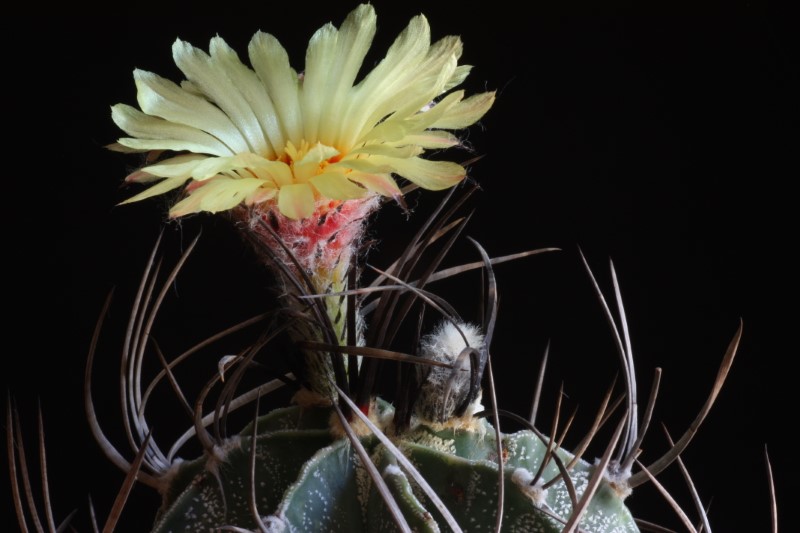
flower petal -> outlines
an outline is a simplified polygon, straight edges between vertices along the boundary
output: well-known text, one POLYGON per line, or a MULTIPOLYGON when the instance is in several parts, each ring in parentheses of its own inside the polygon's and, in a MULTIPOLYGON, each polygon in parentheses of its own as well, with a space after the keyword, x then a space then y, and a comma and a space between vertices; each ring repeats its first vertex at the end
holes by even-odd
POLYGON ((123 104, 117 104, 111 108, 112 112, 112 119, 118 127, 133 137, 151 140, 165 140, 164 147, 158 149, 167 149, 179 151, 188 151, 213 155, 228 155, 232 153, 228 147, 213 136, 199 129, 160 118, 148 115, 130 106, 123 104))
MULTIPOLYGON (((420 133, 424 131, 439 120, 455 105, 463 98, 464 91, 457 91, 447 95, 437 103, 426 110, 415 114, 408 118, 400 116, 392 116, 383 121, 380 126, 388 128, 392 125, 397 124, 410 134, 413 133, 420 133)), ((367 132, 367 136, 372 136, 371 132, 367 132)), ((364 141, 359 139, 359 143, 364 141)))
POLYGON ((272 162, 258 155, 247 152, 235 156, 215 158, 209 158, 197 164, 191 173, 191 177, 197 180, 201 181, 209 179, 221 173, 244 169, 252 167, 270 164, 272 162))
POLYGON ((329 103, 327 99, 327 90, 328 79, 331 74, 330 65, 335 61, 336 45, 338 31, 332 24, 328 23, 315 32, 310 41, 306 52, 305 73, 302 86, 301 99, 303 110, 303 133, 306 141, 317 141, 320 118, 329 103))
POLYGON ((315 201, 313 191, 310 185, 305 183, 291 184, 283 186, 279 189, 278 196, 278 206, 281 213, 291 219, 297 220, 311 216, 315 208, 315 201))
POLYGON ((124 153, 139 153, 147 151, 147 150, 132 148, 123 145, 118 142, 114 142, 116 143, 111 143, 105 146, 105 148, 115 152, 124 153))
POLYGON ((452 35, 439 40, 430 47, 423 62, 415 68, 412 81, 407 82, 417 89, 413 91, 405 90, 392 99, 396 110, 393 116, 403 118, 413 115, 430 102, 445 91, 445 87, 451 80, 457 68, 457 59, 461 55, 463 47, 460 38, 452 35))
POLYGON ((362 126, 359 138, 369 134, 369 129, 375 122, 390 114, 390 118, 385 121, 394 120, 403 120, 413 115, 451 86, 457 70, 457 60, 460 56, 463 48, 460 39, 454 36, 449 36, 438 41, 429 47, 424 58, 411 68, 407 68, 406 77, 399 82, 394 93, 383 95, 384 100, 381 105, 376 108, 373 114, 362 126))
POLYGON ((398 141, 408 134, 408 128, 399 120, 387 120, 380 123, 369 131, 362 137, 358 140, 358 144, 375 140, 379 142, 389 142, 398 141))
MULTIPOLYGON (((204 155, 192 154, 184 154, 168 159, 159 162, 142 168, 140 171, 149 175, 155 178, 174 178, 178 177, 185 178, 193 177, 193 172, 200 163, 210 158, 204 155)), ((140 178, 135 181, 145 181, 140 178)))
POLYGON ((430 47, 430 31, 428 23, 424 16, 420 15, 411 20, 409 24, 392 44, 383 60, 359 83, 351 94, 346 113, 348 120, 347 130, 342 132, 340 140, 344 145, 351 146, 370 129, 394 109, 387 110, 386 106, 396 94, 409 88, 408 79, 412 77, 415 68, 423 61, 430 47))
POLYGON ((147 114, 163 118, 169 121, 193 127, 209 133, 225 144, 232 153, 236 153, 248 151, 248 144, 231 120, 220 109, 201 97, 186 91, 174 83, 152 73, 136 69, 133 74, 138 91, 137 98, 141 109, 147 114))
POLYGON ((271 152, 271 148, 267 142, 251 107, 236 86, 214 60, 201 50, 179 39, 174 42, 172 49, 175 63, 191 82, 201 89, 204 95, 224 112, 247 142, 248 149, 239 151, 252 151, 258 153, 266 153, 271 152))
POLYGON ((371 157, 373 158, 355 159, 350 159, 332 164, 326 168, 330 171, 334 170, 341 171, 354 170, 367 173, 389 173, 393 171, 393 167, 385 162, 387 158, 371 157))
POLYGON ((325 197, 336 200, 345 200, 361 198, 368 194, 368 190, 354 183, 345 177, 342 173, 336 172, 327 172, 315 176, 310 179, 310 183, 325 197))
POLYGON ((357 172, 353 172, 347 176, 351 180, 361 184, 369 190, 387 197, 397 197, 403 194, 392 177, 388 174, 357 172))
POLYGON ((456 104, 450 109, 439 119, 432 124, 431 127, 451 129, 460 129, 468 127, 478 121, 489 109, 493 104, 495 100, 495 92, 486 92, 480 94, 474 95, 456 104))
POLYGON ((375 156, 376 162, 382 162, 392 167, 394 172, 406 179, 428 190, 441 190, 455 185, 465 177, 467 171, 460 165, 447 161, 431 161, 416 157, 407 159, 393 158, 388 158, 381 156, 375 156))
POLYGON ((117 205, 122 205, 140 201, 155 196, 160 195, 175 189, 183 185, 189 178, 187 177, 175 177, 171 178, 168 178, 150 187, 136 195, 121 202, 117 205))
POLYGON ((275 197, 278 193, 278 189, 274 187, 262 186, 252 192, 246 197, 245 202, 246 205, 252 205, 261 203, 271 199, 275 197))
POLYGON ((180 140, 160 139, 142 139, 126 137, 122 137, 117 140, 118 144, 135 152, 145 152, 155 150, 159 150, 182 151, 187 150, 185 142, 180 140))
POLYGON ((456 136, 449 132, 441 130, 426 130, 418 134, 408 135, 397 141, 390 144, 397 146, 403 146, 408 144, 418 146, 427 149, 442 149, 451 147, 460 144, 459 140, 456 136))
POLYGON ((432 127, 455 106, 461 101, 464 95, 464 91, 456 91, 447 95, 434 105, 425 111, 418 113, 405 121, 409 130, 413 132, 420 132, 432 127))
POLYGON ((343 161, 349 161, 352 156, 361 154, 372 155, 380 155, 398 158, 406 158, 419 155, 423 152, 422 148, 415 145, 406 144, 401 146, 395 146, 383 144, 369 144, 360 148, 351 151, 343 161))
POLYGON ((199 187, 193 190, 188 197, 174 205, 170 211, 170 217, 178 217, 193 213, 204 211, 213 213, 230 209, 242 202, 248 195, 260 187, 264 182, 255 178, 244 178, 236 179, 223 176, 219 176, 205 182, 199 187))
POLYGON ((300 160, 295 162, 293 166, 293 172, 295 181, 303 182, 307 181, 313 176, 319 173, 321 168, 321 163, 339 154, 338 150, 328 146, 319 143, 309 150, 300 160))
MULTIPOLYGON (((320 121, 318 139, 325 144, 334 146, 339 144, 340 129, 348 123, 345 113, 347 99, 374 37, 376 29, 376 19, 374 8, 368 4, 361 4, 346 17, 339 30, 336 43, 337 47, 334 61, 324 66, 330 71, 325 89, 326 99, 320 121)), ((310 69, 306 69, 307 80, 314 74, 310 69)))
POLYGON ((290 167, 282 162, 269 160, 256 154, 248 152, 227 157, 201 157, 193 163, 188 162, 197 156, 180 156, 166 161, 175 164, 165 168, 165 161, 141 170, 146 172, 170 175, 166 177, 186 175, 200 181, 208 180, 222 173, 245 170, 253 174, 262 181, 274 181, 276 185, 292 183, 293 178, 290 167))
POLYGON ((248 50, 251 63, 263 85, 265 86, 274 106, 287 139, 299 144, 303 138, 303 133, 302 129, 303 119, 299 96, 299 82, 297 73, 290 67, 287 53, 274 36, 258 31, 253 37, 249 45, 248 50))
POLYGON ((294 179, 291 168, 287 164, 280 161, 272 161, 264 160, 250 169, 258 176, 262 178, 268 177, 274 181, 276 185, 281 186, 287 185, 293 183, 294 179))
POLYGON ((317 164, 321 162, 332 158, 340 154, 340 152, 334 148, 320 143, 318 143, 306 152, 307 153, 298 161, 294 164, 304 164, 310 162, 317 164))
POLYGON ((239 90, 251 109, 260 126, 263 137, 267 139, 272 150, 260 154, 268 157, 272 157, 281 152, 286 143, 286 137, 271 99, 266 89, 254 71, 243 64, 236 53, 219 37, 212 38, 209 51, 214 64, 224 71, 235 87, 239 90))
POLYGON ((449 91, 464 82, 473 67, 470 65, 459 65, 455 70, 443 89, 443 93, 449 91))

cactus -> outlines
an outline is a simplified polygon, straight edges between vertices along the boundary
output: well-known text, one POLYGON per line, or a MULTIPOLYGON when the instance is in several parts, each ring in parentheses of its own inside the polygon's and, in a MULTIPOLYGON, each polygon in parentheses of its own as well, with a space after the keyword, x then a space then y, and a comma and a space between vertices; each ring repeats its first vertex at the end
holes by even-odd
MULTIPOLYGON (((212 474, 209 468, 190 463, 179 466, 175 474, 180 489, 171 490, 179 495, 165 500, 165 510, 156 523, 155 532, 212 530, 230 524, 254 530, 258 528, 247 497, 230 497, 248 494, 251 484, 256 487, 254 497, 258 510, 272 510, 272 515, 259 517, 265 524, 290 531, 394 531, 395 525, 352 445, 345 439, 332 439, 327 424, 299 429, 298 424, 307 414, 298 406, 271 412, 257 420, 255 439, 245 429, 212 474), (250 469, 251 454, 255 455, 254 470, 250 469), (181 475, 183 470, 190 470, 194 475, 181 475)), ((498 461, 495 430, 483 420, 473 428, 436 430, 424 424, 392 440, 441 498, 458 523, 471 531, 493 531, 496 519, 498 461)), ((506 498, 504 524, 508 531, 561 531, 563 525, 557 517, 569 516, 572 504, 563 479, 546 490, 530 483, 547 455, 547 444, 531 431, 526 430, 501 437, 506 498)), ((420 531, 447 531, 447 525, 417 485, 404 472, 393 453, 372 436, 360 441, 386 482, 410 528, 420 531)), ((592 531, 638 531, 632 517, 614 490, 604 485, 594 497, 581 525, 592 531)), ((596 467, 579 460, 569 474, 579 499, 596 467)), ((560 477, 555 462, 551 460, 541 474, 545 480, 560 477)), ((574 456, 562 450, 556 451, 562 463, 569 463, 574 456)), ((384 403, 379 418, 390 417, 393 409, 384 403)), ((330 418, 311 414, 317 421, 330 418)), ((331 409, 321 410, 329 416, 331 409)))
MULTIPOLYGON (((256 318, 231 329, 259 328, 256 340, 236 355, 225 357, 195 400, 187 399, 172 372, 196 349, 168 361, 156 346, 152 351, 163 367, 143 390, 141 374, 151 329, 166 292, 196 244, 196 239, 158 290, 157 245, 147 266, 133 310, 122 356, 125 430, 139 453, 129 460, 112 445, 95 417, 91 383, 98 327, 87 367, 87 409, 93 433, 108 457, 128 474, 121 495, 126 495, 135 479, 161 492, 162 506, 154 516, 153 532, 202 531, 538 531, 639 532, 639 524, 625 502, 634 487, 651 480, 682 453, 711 407, 733 361, 741 334, 741 327, 729 345, 712 392, 692 426, 662 458, 645 467, 636 462, 650 420, 655 394, 640 413, 630 341, 615 273, 616 317, 586 265, 619 347, 624 395, 620 415, 611 404, 613 386, 597 411, 595 424, 572 452, 562 446, 569 422, 559 425, 559 410, 548 433, 538 430, 534 415, 526 419, 500 410, 493 386, 491 344, 498 309, 494 265, 552 251, 546 248, 493 259, 473 240, 477 261, 456 268, 442 269, 442 261, 469 221, 458 212, 475 188, 461 187, 467 171, 455 162, 422 159, 426 150, 457 146, 458 140, 451 132, 475 124, 494 103, 493 92, 466 97, 455 89, 469 72, 458 64, 461 41, 451 36, 431 44, 425 17, 414 18, 376 68, 356 84, 355 79, 376 27, 373 8, 365 4, 352 12, 338 30, 326 25, 312 39, 303 78, 289 67, 286 53, 272 36, 257 33, 250 46, 251 71, 219 37, 212 40, 209 54, 177 40, 172 53, 188 80, 180 86, 148 72, 135 71, 141 110, 122 104, 113 107, 113 121, 128 134, 113 147, 121 151, 153 152, 158 159, 128 176, 129 183, 155 183, 124 204, 179 190, 180 199, 169 211, 173 218, 201 212, 222 213, 236 226, 275 279, 281 312, 268 323, 256 318), (364 227, 385 197, 404 203, 396 175, 423 189, 453 189, 395 262, 362 285, 364 227), (169 383, 178 401, 192 415, 195 424, 169 449, 159 447, 144 416, 152 388, 169 383), (481 268, 487 281, 481 325, 466 324, 451 305, 428 288, 434 281, 481 268), (427 335, 418 329, 433 321, 419 319, 416 347, 405 354, 397 344, 401 331, 427 312, 440 318, 427 335), (260 414, 261 398, 284 386, 293 389, 292 404, 260 414), (588 462, 583 456, 603 425, 614 426, 601 458, 588 462), (292 346, 268 365, 262 350, 278 336, 287 336, 292 346), (229 436, 230 414, 245 407, 255 407, 254 419, 229 436), (273 379, 243 391, 243 383, 261 363, 273 379), (203 454, 190 460, 177 457, 187 440, 195 437, 203 454), (388 387, 378 378, 381 371, 393 373, 394 397, 388 387), (507 419, 526 429, 503 433, 501 421, 507 419)), ((107 525, 113 528, 126 498, 121 498, 107 525)), ((7 427, 20 429, 9 406, 7 427)), ((538 399, 541 387, 532 385, 531 395, 538 399)))

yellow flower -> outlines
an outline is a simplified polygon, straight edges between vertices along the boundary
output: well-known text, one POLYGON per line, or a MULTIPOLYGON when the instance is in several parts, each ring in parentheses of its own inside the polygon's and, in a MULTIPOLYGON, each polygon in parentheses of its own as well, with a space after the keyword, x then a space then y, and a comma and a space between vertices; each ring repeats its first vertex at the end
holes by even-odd
POLYGON ((425 150, 446 148, 460 143, 448 130, 462 129, 478 121, 494 102, 493 91, 464 98, 464 91, 451 91, 465 79, 471 67, 456 65, 463 49, 459 38, 451 35, 431 44, 429 25, 422 15, 415 17, 393 43, 384 59, 359 82, 355 82, 376 30, 376 17, 371 5, 361 5, 349 14, 339 30, 329 23, 316 32, 307 47, 305 73, 299 74, 290 67, 286 51, 273 36, 259 32, 251 40, 248 51, 252 69, 243 64, 235 52, 218 36, 211 40, 209 54, 178 39, 173 46, 173 59, 187 79, 178 85, 155 74, 137 69, 134 73, 140 110, 122 103, 112 107, 112 119, 128 135, 111 147, 123 151, 166 151, 178 153, 129 175, 127 182, 158 182, 124 203, 133 202, 184 187, 184 197, 169 210, 173 218, 200 211, 221 212, 242 204, 276 208, 286 217, 297 220, 311 216, 319 206, 376 195, 398 197, 401 191, 391 175, 395 174, 426 189, 439 190, 455 185, 465 176, 465 168, 453 162, 422 159, 425 150))

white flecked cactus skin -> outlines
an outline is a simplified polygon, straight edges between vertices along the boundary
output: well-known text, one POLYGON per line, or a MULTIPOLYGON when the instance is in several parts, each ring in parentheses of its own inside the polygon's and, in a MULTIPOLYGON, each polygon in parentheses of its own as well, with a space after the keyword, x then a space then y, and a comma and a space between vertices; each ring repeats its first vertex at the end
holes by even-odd
MULTIPOLYGON (((263 525, 268 524, 269 531, 394 531, 399 530, 347 438, 332 439, 327 426, 296 428, 306 414, 301 407, 273 411, 259 419, 256 441, 255 497, 263 525)), ((501 436, 503 458, 500 462, 495 451, 496 432, 484 420, 474 428, 436 431, 423 423, 394 439, 399 447, 442 498, 464 531, 495 531, 498 466, 502 462, 505 487, 504 532, 561 532, 572 511, 571 498, 563 480, 555 481, 538 499, 530 484, 547 455, 547 443, 529 430, 501 436)), ((242 435, 214 474, 192 462, 182 467, 193 474, 176 476, 175 499, 168 501, 155 527, 155 532, 204 531, 231 525, 252 531, 259 528, 248 505, 252 438, 242 435)), ((448 531, 448 527, 419 488, 398 465, 394 456, 373 437, 364 437, 364 444, 383 476, 413 531, 448 531)), ((639 531, 631 514, 611 487, 605 485, 595 494, 579 525, 585 530, 601 533, 618 533, 639 531)), ((584 494, 594 467, 584 461, 578 461, 568 474, 578 498, 584 494)), ((551 460, 538 478, 544 482, 561 477, 555 462, 551 460)), ((573 456, 564 450, 555 451, 563 463, 568 463, 573 456)))

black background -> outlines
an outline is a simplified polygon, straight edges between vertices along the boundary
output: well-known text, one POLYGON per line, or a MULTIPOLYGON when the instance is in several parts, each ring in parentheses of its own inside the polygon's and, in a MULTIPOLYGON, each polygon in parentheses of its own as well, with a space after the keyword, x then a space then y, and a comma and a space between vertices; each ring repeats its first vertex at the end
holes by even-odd
MULTIPOLYGON (((376 62, 410 17, 422 10, 429 18, 434 38, 459 33, 466 44, 462 62, 476 66, 466 84, 467 91, 498 90, 495 108, 465 135, 474 152, 452 152, 456 161, 482 155, 469 174, 482 188, 470 206, 477 209, 468 230, 494 256, 547 245, 564 251, 497 267, 501 306, 493 350, 501 407, 526 414, 540 354, 549 338, 552 344, 542 417, 546 428, 560 383, 564 384, 567 412, 579 407, 570 443, 576 443, 594 415, 593 407, 618 370, 612 339, 576 251, 580 245, 603 287, 612 294, 607 259, 613 258, 622 286, 643 398, 656 365, 665 371, 655 417, 677 435, 688 426, 709 391, 725 348, 743 318, 744 336, 739 354, 718 402, 685 456, 717 531, 767 531, 769 519, 764 446, 770 447, 780 502, 790 498, 789 426, 797 418, 794 385, 796 307, 795 208, 798 72, 795 35, 787 18, 766 17, 749 5, 734 16, 651 16, 605 13, 524 16, 497 2, 439 2, 428 6, 377 3, 379 30, 370 60, 376 62)), ((101 348, 96 391, 102 423, 123 448, 114 370, 129 303, 149 251, 163 226, 168 265, 202 228, 201 242, 168 300, 155 334, 171 355, 215 330, 270 307, 270 280, 222 218, 202 216, 165 224, 165 201, 114 207, 132 193, 119 188, 122 178, 139 160, 103 149, 120 135, 110 119, 109 105, 135 102, 132 68, 148 69, 175 80, 181 75, 171 62, 170 46, 177 36, 202 48, 217 33, 244 56, 248 40, 257 28, 275 34, 289 51, 294 66, 301 68, 305 44, 314 30, 329 20, 339 25, 351 5, 315 10, 305 5, 255 6, 239 14, 160 13, 3 19, 4 34, 16 44, 6 50, 4 143, 6 352, 0 376, 19 406, 31 463, 34 456, 36 399, 43 408, 54 506, 58 518, 80 507, 76 526, 86 532, 86 496, 90 493, 103 520, 123 477, 103 457, 90 436, 82 409, 83 366, 93 326, 109 288, 118 287, 101 348)), ((385 267, 442 196, 439 192, 410 196, 410 218, 388 204, 373 223, 370 263, 385 267)), ((469 276, 437 287, 467 317, 477 317, 480 277, 469 276)), ((122 531, 144 531, 151 521, 158 497, 138 486, 123 517, 122 531)), ((651 488, 643 488, 628 501, 641 516, 679 528, 676 519, 651 488)), ((182 413, 160 406, 152 411, 157 441, 168 442, 182 413)), ((646 441, 642 458, 648 463, 665 447, 658 425, 646 441)), ((683 482, 671 471, 663 478, 680 502, 689 504, 683 482)), ((15 529, 5 480, 1 496, 8 531, 15 529)), ((462 242, 449 264, 478 257, 462 242)), ((225 347, 203 359, 202 382, 225 347)))

